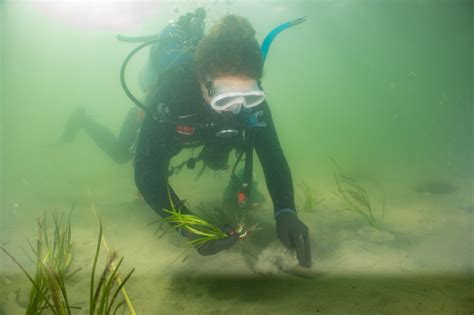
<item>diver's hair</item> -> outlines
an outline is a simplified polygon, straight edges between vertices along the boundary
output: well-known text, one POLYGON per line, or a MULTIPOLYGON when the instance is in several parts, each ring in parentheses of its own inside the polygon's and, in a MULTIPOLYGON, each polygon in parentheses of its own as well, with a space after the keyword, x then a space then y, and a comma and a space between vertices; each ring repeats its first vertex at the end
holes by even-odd
POLYGON ((195 53, 195 62, 197 73, 199 80, 203 82, 207 80, 207 76, 213 78, 220 75, 243 75, 255 79, 260 80, 263 73, 263 62, 260 47, 255 37, 255 31, 250 23, 246 18, 234 15, 226 15, 215 25, 211 29, 208 35, 201 39, 195 53))

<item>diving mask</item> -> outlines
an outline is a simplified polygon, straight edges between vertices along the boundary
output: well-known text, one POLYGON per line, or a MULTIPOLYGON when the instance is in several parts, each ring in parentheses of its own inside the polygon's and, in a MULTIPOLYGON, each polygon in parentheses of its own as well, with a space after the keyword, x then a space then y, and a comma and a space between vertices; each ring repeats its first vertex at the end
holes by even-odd
POLYGON ((265 92, 260 89, 256 80, 250 79, 241 79, 237 80, 233 78, 214 79, 216 80, 206 82, 206 87, 211 97, 210 104, 215 111, 232 111, 235 115, 239 113, 242 107, 249 108, 259 105, 265 100, 265 92))

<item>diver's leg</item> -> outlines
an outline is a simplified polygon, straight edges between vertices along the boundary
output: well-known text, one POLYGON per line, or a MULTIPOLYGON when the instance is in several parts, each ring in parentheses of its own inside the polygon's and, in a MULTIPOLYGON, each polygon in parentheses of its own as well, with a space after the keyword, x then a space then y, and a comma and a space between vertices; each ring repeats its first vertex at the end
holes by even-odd
POLYGON ((242 178, 241 178, 237 175, 232 174, 229 182, 224 191, 223 196, 223 207, 226 208, 236 209, 239 208, 238 199, 238 194, 241 188, 242 182, 242 178))
MULTIPOLYGON (((244 172, 244 168, 241 168, 232 175, 228 184, 224 191, 223 199, 223 203, 224 207, 238 208, 238 195, 242 187, 243 176, 244 172)), ((265 201, 265 195, 258 190, 258 185, 257 181, 253 180, 251 186, 251 190, 249 194, 248 202, 246 208, 255 207, 261 204, 265 201)))
POLYGON ((57 139, 56 143, 61 144, 73 141, 75 138, 82 125, 84 120, 89 119, 83 108, 77 108, 68 118, 65 127, 60 137, 57 139))
POLYGON ((129 111, 123 124, 119 139, 117 139, 113 133, 109 129, 97 122, 91 117, 85 113, 84 109, 78 109, 69 118, 64 131, 58 142, 59 143, 68 142, 73 140, 79 130, 82 130, 88 134, 102 151, 115 161, 118 163, 125 163, 131 160, 130 144, 128 142, 135 137, 137 129, 136 114, 132 110, 129 111), (133 118, 133 114, 135 114, 134 120, 133 118))
POLYGON ((143 117, 143 112, 137 107, 132 107, 128 112, 124 120, 117 140, 118 144, 116 155, 116 159, 118 159, 124 162, 127 162, 131 160, 133 155, 133 147, 138 135, 138 131, 140 127, 143 117))

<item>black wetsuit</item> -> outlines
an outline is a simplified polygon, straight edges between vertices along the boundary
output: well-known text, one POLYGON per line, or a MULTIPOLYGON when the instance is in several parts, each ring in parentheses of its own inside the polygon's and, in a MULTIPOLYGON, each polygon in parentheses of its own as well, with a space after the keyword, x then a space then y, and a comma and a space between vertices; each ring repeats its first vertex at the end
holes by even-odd
POLYGON ((143 112, 137 107, 133 107, 128 112, 122 124, 118 137, 108 128, 93 118, 86 114, 84 110, 80 108, 70 115, 65 128, 57 143, 63 143, 71 141, 75 138, 76 134, 81 130, 91 137, 91 138, 102 151, 117 163, 121 164, 129 162, 133 157, 134 145, 136 141, 138 131, 143 117, 143 112))
MULTIPOLYGON (((217 169, 226 166, 229 153, 232 149, 242 150, 245 143, 241 135, 229 138, 219 138, 216 134, 220 127, 230 126, 253 134, 253 144, 263 168, 268 189, 272 199, 275 211, 283 209, 295 209, 292 180, 289 167, 278 140, 268 104, 265 102, 258 106, 254 107, 249 115, 260 112, 260 120, 266 126, 250 127, 244 123, 231 113, 226 113, 232 117, 215 113, 203 99, 200 88, 191 65, 182 65, 163 75, 156 91, 149 104, 150 111, 146 114, 141 127, 135 154, 134 164, 136 184, 145 201, 161 216, 165 218, 168 214, 162 209, 170 209, 168 190, 175 205, 180 205, 180 200, 171 187, 167 188, 168 182, 170 159, 186 147, 204 145, 202 158, 206 164, 212 168, 217 169)), ((180 211, 189 212, 184 207, 180 211)))

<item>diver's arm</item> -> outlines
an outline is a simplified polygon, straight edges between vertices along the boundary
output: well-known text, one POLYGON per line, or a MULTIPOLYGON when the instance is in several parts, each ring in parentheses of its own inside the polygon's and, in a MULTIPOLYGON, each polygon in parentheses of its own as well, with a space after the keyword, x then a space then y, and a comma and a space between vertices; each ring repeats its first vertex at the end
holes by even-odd
POLYGON ((159 122, 153 119, 151 115, 146 115, 141 128, 138 140, 134 164, 135 172, 135 182, 138 189, 149 206, 163 218, 170 216, 164 209, 171 210, 171 205, 169 196, 171 196, 174 205, 177 209, 181 207, 181 212, 185 213, 189 212, 181 203, 179 198, 168 184, 168 169, 170 158, 180 150, 173 143, 174 128, 168 124, 159 122))
POLYGON ((255 142, 255 148, 263 169, 268 190, 272 199, 275 213, 283 209, 290 209, 295 211, 294 194, 293 184, 290 169, 281 147, 273 122, 270 110, 266 101, 263 105, 265 127, 256 127, 255 142))
POLYGON ((298 218, 295 210, 293 184, 289 167, 280 145, 272 119, 268 104, 263 103, 264 117, 267 126, 258 129, 255 136, 255 147, 263 168, 265 175, 267 186, 273 202, 275 214, 277 236, 280 240, 287 248, 296 250, 296 254, 300 265, 306 267, 311 267, 311 251, 307 226, 298 218))
MULTIPOLYGON (((148 115, 145 118, 140 132, 135 163, 135 181, 138 188, 146 201, 160 216, 164 218, 170 215, 164 209, 171 209, 169 197, 170 195, 176 209, 183 213, 190 213, 168 184, 168 167, 171 156, 177 153, 173 144, 173 139, 174 129, 167 124, 159 123, 148 115)), ((215 254, 225 249, 232 247, 239 239, 239 233, 234 233, 225 239, 211 240, 196 246, 198 253, 205 256, 215 254)), ((201 238, 203 236, 179 229, 180 233, 191 241, 201 238)))

